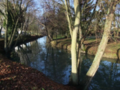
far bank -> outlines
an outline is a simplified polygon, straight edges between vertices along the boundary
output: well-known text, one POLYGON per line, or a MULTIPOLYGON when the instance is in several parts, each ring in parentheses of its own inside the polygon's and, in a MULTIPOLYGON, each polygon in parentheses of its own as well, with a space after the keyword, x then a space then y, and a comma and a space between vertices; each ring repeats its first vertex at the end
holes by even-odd
MULTIPOLYGON (((14 44, 15 42, 17 46, 18 45, 32 41, 37 39, 41 37, 43 37, 43 35, 38 35, 40 36, 36 35, 33 36, 25 36, 21 38, 17 41, 17 44, 15 39, 14 44)), ((0 53, 4 55, 5 54, 4 45, 4 39, 2 37, 0 40, 0 45, 1 49, 0 47, 0 53)))
MULTIPOLYGON (((103 55, 104 58, 117 59, 119 59, 120 57, 120 41, 117 41, 117 43, 115 42, 108 42, 108 44, 103 55)), ((94 55, 93 56, 96 54, 98 46, 100 42, 100 40, 90 39, 92 40, 85 40, 84 43, 84 50, 82 50, 82 54, 83 53, 90 55, 94 55)), ((65 38, 63 39, 55 40, 51 41, 51 46, 54 47, 62 49, 69 51, 71 51, 71 39, 69 38, 65 38)))

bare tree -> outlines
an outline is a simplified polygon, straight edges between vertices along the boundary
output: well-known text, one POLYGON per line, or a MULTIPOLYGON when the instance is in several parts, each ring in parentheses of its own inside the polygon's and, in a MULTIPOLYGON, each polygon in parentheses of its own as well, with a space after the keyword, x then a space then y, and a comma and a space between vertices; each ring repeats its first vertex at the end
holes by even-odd
POLYGON ((84 89, 86 89, 88 86, 91 80, 95 74, 99 66, 101 58, 102 58, 104 52, 107 45, 107 43, 108 41, 111 28, 111 26, 114 16, 115 9, 118 2, 116 1, 118 0, 113 0, 115 1, 108 1, 109 5, 106 18, 104 30, 103 36, 98 48, 97 52, 94 59, 92 64, 86 75, 84 83, 85 87, 84 89))

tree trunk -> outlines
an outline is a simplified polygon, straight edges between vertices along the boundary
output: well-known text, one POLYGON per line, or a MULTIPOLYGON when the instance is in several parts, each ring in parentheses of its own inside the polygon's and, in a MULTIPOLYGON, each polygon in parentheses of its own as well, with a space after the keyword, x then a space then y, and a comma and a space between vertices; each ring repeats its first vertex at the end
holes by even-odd
POLYGON ((117 39, 119 36, 119 30, 117 30, 117 39))
POLYGON ((6 5, 7 3, 6 10, 6 15, 7 19, 6 20, 6 27, 5 34, 4 45, 4 49, 6 53, 7 56, 8 50, 7 45, 8 35, 7 30, 8 32, 8 0, 6 0, 6 5))
MULTIPOLYGON (((78 58, 77 56, 78 61, 77 59, 78 62, 77 67, 79 68, 80 59, 81 53, 82 47, 81 49, 82 43, 82 31, 80 26, 79 29, 79 35, 78 48, 78 56, 77 54, 78 58)), ((79 71, 79 70, 78 69, 78 71, 79 71)))
POLYGON ((65 0, 65 4, 66 12, 68 13, 66 13, 68 24, 71 37, 72 39, 72 26, 71 22, 69 9, 68 6, 67 1, 70 2, 68 1, 70 0, 65 0))
POLYGON ((86 90, 90 82, 94 76, 99 66, 101 58, 102 58, 104 52, 107 45, 107 43, 108 41, 111 28, 112 20, 113 22, 114 13, 116 5, 115 6, 114 4, 113 9, 110 14, 109 13, 106 17, 106 20, 104 30, 103 36, 98 48, 97 52, 94 59, 92 64, 86 75, 84 82, 83 80, 83 85, 85 85, 84 90, 86 90))
POLYGON ((84 44, 85 38, 82 38, 81 43, 81 50, 84 50, 85 49, 84 44))
POLYGON ((13 33, 11 36, 11 39, 10 39, 8 48, 11 49, 11 46, 13 42, 17 29, 18 22, 19 18, 18 18, 16 23, 15 26, 13 33))
POLYGON ((97 29, 98 21, 95 22, 94 31, 96 40, 96 42, 98 38, 97 37, 97 29))
POLYGON ((2 30, 2 26, 1 25, 0 34, 0 38, 2 35, 1 34, 2 30))
POLYGON ((114 39, 116 35, 116 31, 114 29, 114 39))
POLYGON ((47 28, 47 35, 50 41, 54 40, 53 39, 52 37, 52 33, 50 29, 48 30, 47 28))
POLYGON ((80 10, 79 6, 80 8, 79 4, 79 0, 74 0, 74 6, 76 18, 75 16, 75 22, 73 32, 71 46, 71 51, 72 65, 71 76, 71 80, 73 84, 78 84, 78 77, 77 64, 77 50, 76 52, 77 48, 76 49, 77 45, 77 35, 80 23, 80 10))

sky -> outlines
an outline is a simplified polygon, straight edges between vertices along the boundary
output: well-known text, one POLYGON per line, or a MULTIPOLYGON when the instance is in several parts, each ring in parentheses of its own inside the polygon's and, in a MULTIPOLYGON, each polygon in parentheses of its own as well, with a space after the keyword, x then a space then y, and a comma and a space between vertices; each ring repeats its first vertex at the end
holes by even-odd
MULTIPOLYGON (((41 0, 34 0, 36 4, 36 8, 39 8, 42 15, 43 12, 42 8, 40 6, 41 0), (40 8, 41 8, 41 9, 40 10, 40 8)), ((93 0, 94 5, 96 2, 96 0, 93 0)), ((99 9, 98 6, 97 9, 99 9)))
POLYGON ((34 0, 37 5, 37 7, 39 7, 40 1, 41 0, 34 0))

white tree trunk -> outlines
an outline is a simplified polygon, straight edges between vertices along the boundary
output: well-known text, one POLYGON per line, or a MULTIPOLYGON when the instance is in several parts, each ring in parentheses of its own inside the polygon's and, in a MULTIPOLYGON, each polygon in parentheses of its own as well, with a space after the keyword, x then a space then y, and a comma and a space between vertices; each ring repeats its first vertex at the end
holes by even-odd
POLYGON ((78 77, 77 64, 77 34, 79 29, 80 21, 80 8, 79 3, 80 5, 79 0, 74 0, 74 6, 76 18, 75 16, 75 22, 73 32, 72 38, 71 49, 72 65, 71 76, 72 83, 74 84, 78 84, 78 77))

